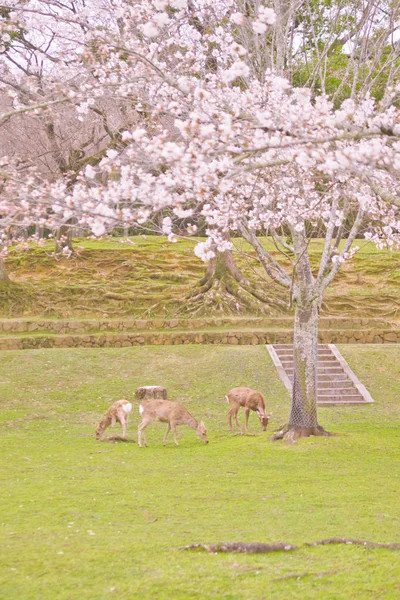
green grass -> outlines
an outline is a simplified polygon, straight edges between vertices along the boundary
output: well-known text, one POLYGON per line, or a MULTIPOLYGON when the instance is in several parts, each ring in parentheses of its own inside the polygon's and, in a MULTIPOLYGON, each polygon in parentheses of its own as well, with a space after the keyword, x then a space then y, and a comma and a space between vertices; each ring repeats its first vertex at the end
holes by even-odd
MULTIPOLYGON (((400 396, 400 348, 395 346, 341 346, 344 355, 374 397, 376 404, 360 407, 335 407, 320 409, 320 422, 329 430, 340 432, 340 437, 306 439, 294 447, 268 442, 272 429, 286 421, 290 398, 275 373, 265 347, 182 346, 111 349, 44 350, 0 353, 0 600, 54 599, 58 600, 149 599, 307 599, 311 598, 395 600, 400 596, 400 552, 348 546, 303 547, 299 552, 248 556, 184 552, 180 548, 186 544, 228 541, 288 542, 298 544, 335 536, 386 542, 400 542, 400 396), (205 420, 211 442, 205 447, 188 427, 181 427, 181 446, 161 445, 165 426, 158 424, 148 428, 149 449, 139 449, 135 443, 96 442, 93 436, 95 424, 110 403, 126 394, 131 400, 137 385, 165 384, 170 398, 183 401, 194 415, 205 420), (254 414, 250 417, 251 436, 231 435, 227 428, 225 392, 235 385, 249 385, 263 392, 273 416, 271 430, 264 435, 254 414)), ((135 404, 129 429, 130 440, 136 439, 138 416, 135 404)))

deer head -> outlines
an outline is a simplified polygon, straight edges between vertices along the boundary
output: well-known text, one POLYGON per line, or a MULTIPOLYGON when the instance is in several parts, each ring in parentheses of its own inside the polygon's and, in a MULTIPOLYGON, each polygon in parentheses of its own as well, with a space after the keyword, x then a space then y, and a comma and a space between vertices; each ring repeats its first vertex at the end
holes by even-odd
POLYGON ((267 415, 259 413, 257 413, 257 415, 261 423, 263 431, 266 431, 267 426, 272 415, 272 413, 271 413, 267 415))
POLYGON ((100 439, 101 436, 104 430, 104 429, 101 423, 99 423, 96 427, 95 433, 96 437, 96 439, 100 439))
POLYGON ((198 425, 196 431, 196 432, 198 436, 203 442, 207 444, 208 442, 207 435, 207 431, 205 425, 203 421, 201 421, 198 425))

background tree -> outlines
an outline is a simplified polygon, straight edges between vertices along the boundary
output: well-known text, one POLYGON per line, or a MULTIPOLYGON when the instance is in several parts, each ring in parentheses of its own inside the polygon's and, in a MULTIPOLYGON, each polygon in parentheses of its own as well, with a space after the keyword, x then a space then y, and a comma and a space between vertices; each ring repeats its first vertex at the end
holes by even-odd
MULTIPOLYGON (((87 30, 84 20, 80 19, 86 9, 87 3, 75 0, 63 3, 51 3, 44 1, 36 4, 21 2, 11 2, 0 11, 0 23, 2 27, 2 44, 0 58, 0 106, 3 113, 16 112, 13 118, 4 118, 0 123, 1 132, 0 155, 18 159, 21 168, 35 167, 42 176, 52 182, 63 177, 70 187, 76 180, 77 174, 88 164, 95 165, 99 163, 108 149, 117 149, 120 153, 125 145, 121 138, 121 132, 141 119, 129 101, 113 98, 112 93, 103 93, 100 99, 91 99, 86 103, 80 103, 78 110, 74 104, 74 97, 82 98, 78 84, 90 87, 97 77, 89 70, 80 78, 80 67, 74 57, 74 53, 83 51, 82 36, 87 30), (45 105, 41 111, 24 111, 24 106, 45 105), (14 19, 13 8, 22 10, 23 20, 14 19), (57 99, 65 90, 66 84, 69 97, 58 103, 57 99)), ((76 225, 76 218, 70 217, 54 231, 56 252, 69 254, 73 251, 72 238, 76 225)), ((93 13, 93 24, 105 26, 106 21, 93 13)), ((42 237, 43 227, 36 227, 36 235, 42 237)), ((97 3, 93 2, 91 7, 94 12, 97 3)), ((26 236, 26 230, 19 233, 26 236)))

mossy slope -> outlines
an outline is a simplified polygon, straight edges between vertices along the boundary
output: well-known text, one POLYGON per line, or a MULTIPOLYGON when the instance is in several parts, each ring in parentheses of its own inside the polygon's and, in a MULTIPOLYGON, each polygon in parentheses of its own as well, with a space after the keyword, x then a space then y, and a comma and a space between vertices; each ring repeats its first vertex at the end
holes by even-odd
MULTIPOLYGON (((50 244, 42 248, 33 247, 25 251, 11 251, 6 265, 13 283, 0 286, 0 317, 35 316, 62 318, 96 317, 100 318, 191 316, 191 305, 188 299, 205 272, 205 266, 193 253, 194 242, 182 240, 173 245, 160 237, 138 237, 124 243, 114 239, 98 242, 91 240, 76 240, 77 253, 72 259, 55 260, 50 244)), ((327 292, 323 306, 323 315, 383 317, 397 319, 400 307, 400 252, 377 251, 372 244, 367 244, 343 269, 327 292)), ((270 316, 283 315, 282 301, 287 303, 286 292, 266 279, 261 268, 239 239, 235 243, 238 251, 235 255, 238 265, 247 278, 262 287, 270 299, 265 315, 270 316), (248 252, 247 256, 240 252, 244 249, 248 252)), ((317 240, 312 242, 310 249, 312 263, 317 267, 322 242, 317 240)), ((211 305, 203 309, 203 316, 221 314, 211 305)), ((269 240, 264 240, 265 245, 274 253, 269 240)))

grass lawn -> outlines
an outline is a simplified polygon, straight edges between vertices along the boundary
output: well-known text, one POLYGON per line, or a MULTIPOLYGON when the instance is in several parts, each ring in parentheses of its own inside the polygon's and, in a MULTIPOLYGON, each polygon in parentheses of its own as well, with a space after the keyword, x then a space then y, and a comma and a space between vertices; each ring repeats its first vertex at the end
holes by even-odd
POLYGON ((298 552, 263 555, 214 555, 180 550, 185 544, 230 541, 286 542, 300 544, 331 537, 348 537, 379 542, 400 542, 400 346, 346 346, 339 349, 374 397, 374 405, 359 407, 335 407, 320 409, 321 425, 342 435, 328 439, 309 438, 292 447, 268 441, 273 428, 282 424, 288 416, 289 396, 275 374, 265 347, 199 346, 89 349, 0 352, 0 600, 53 599, 57 600, 150 599, 305 599, 312 598, 397 600, 400 596, 400 551, 344 546, 302 547, 298 552), (165 426, 159 423, 148 428, 149 448, 139 449, 135 443, 138 418, 136 403, 128 430, 131 442, 95 442, 93 427, 110 404, 125 395, 131 400, 137 385, 165 384, 170 398, 183 401, 197 418, 205 419, 211 443, 203 445, 192 430, 182 426, 181 446, 175 448, 172 438, 165 448, 161 443, 165 426), (263 435, 257 417, 250 415, 251 436, 230 435, 224 393, 236 385, 248 385, 264 392, 273 417, 268 433, 263 435))

